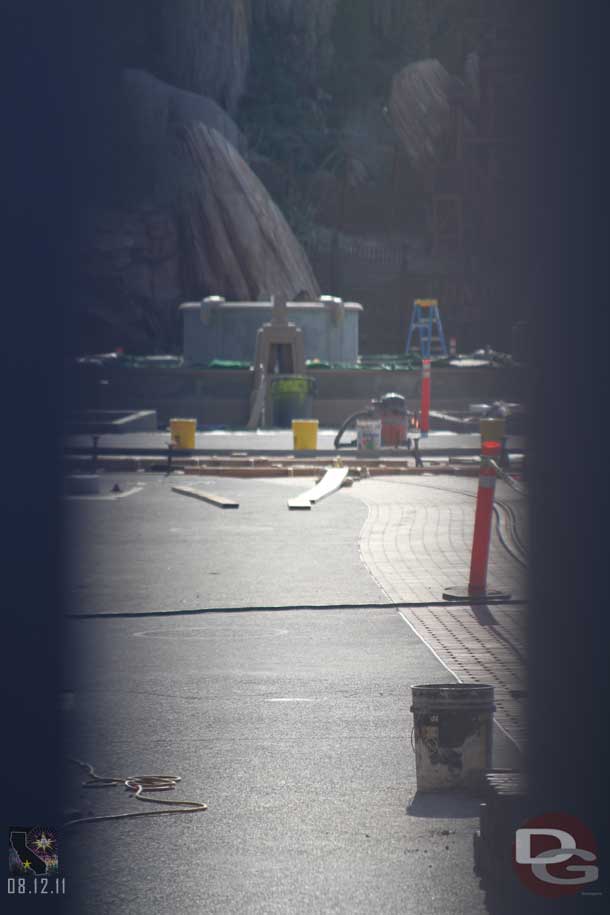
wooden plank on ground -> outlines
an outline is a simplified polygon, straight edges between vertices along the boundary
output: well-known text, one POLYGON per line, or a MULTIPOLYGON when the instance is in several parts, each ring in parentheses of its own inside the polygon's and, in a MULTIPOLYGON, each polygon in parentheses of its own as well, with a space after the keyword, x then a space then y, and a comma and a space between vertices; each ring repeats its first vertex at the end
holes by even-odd
POLYGON ((331 468, 326 470, 323 478, 312 488, 294 499, 288 500, 288 507, 290 510, 307 508, 307 503, 314 504, 318 502, 340 489, 348 473, 348 468, 331 468))
POLYGON ((288 506, 290 510, 311 510, 311 502, 307 499, 301 496, 295 498, 288 501, 288 506))
POLYGON ((205 492, 191 487, 181 486, 173 486, 172 491, 182 495, 189 496, 208 503, 223 509, 237 509, 240 504, 236 501, 225 498, 215 494, 205 492))

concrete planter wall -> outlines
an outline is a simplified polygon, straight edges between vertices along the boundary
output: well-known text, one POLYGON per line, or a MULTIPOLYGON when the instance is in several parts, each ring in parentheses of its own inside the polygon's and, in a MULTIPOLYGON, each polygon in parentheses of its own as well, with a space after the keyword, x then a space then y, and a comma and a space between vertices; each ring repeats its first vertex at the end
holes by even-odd
MULTIPOLYGON (((254 361, 256 334, 261 325, 271 321, 272 307, 270 302, 219 302, 185 303, 180 308, 183 319, 183 353, 186 364, 204 365, 215 359, 254 361)), ((359 318, 363 308, 359 303, 328 303, 320 301, 316 302, 287 302, 288 320, 303 330, 305 357, 330 362, 355 363, 358 355, 359 331, 359 318)))
MULTIPOLYGON (((156 410, 159 423, 166 424, 173 416, 197 417, 199 424, 240 427, 247 423, 254 372, 245 370, 145 369, 123 368, 116 366, 75 366, 70 386, 73 398, 71 409, 119 410, 156 410)), ((313 416, 323 425, 336 427, 346 416, 365 405, 372 398, 392 390, 405 396, 410 407, 419 406, 420 372, 380 371, 320 370, 306 373, 317 380, 317 393, 313 405, 313 416)), ((492 402, 497 399, 523 403, 527 395, 527 374, 520 369, 498 368, 457 369, 437 368, 432 375, 432 404, 435 409, 466 409, 470 402, 492 402)))

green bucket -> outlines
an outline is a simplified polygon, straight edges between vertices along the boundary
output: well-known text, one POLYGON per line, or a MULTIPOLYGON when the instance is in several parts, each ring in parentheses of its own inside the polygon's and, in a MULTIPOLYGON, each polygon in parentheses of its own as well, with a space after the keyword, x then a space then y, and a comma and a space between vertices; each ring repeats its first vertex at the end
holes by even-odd
POLYGON ((296 394, 307 395, 310 391, 312 383, 309 378, 301 376, 293 376, 295 377, 281 378, 272 380, 272 392, 274 396, 279 396, 291 394, 296 394))
POLYGON ((290 428, 293 419, 310 419, 312 415, 315 380, 304 376, 283 376, 271 379, 271 394, 273 413, 273 425, 282 428, 290 428))

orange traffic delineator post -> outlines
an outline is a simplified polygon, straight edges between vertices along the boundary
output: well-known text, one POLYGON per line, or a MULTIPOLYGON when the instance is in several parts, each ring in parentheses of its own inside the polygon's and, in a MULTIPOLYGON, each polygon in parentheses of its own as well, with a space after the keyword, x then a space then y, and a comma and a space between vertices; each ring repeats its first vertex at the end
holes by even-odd
POLYGON ((482 442, 481 463, 477 495, 469 581, 467 588, 459 587, 446 589, 442 594, 444 600, 459 600, 474 603, 484 603, 490 601, 506 600, 510 598, 510 593, 496 590, 487 590, 487 576, 496 480, 496 470, 493 462, 498 460, 501 454, 501 443, 492 441, 482 442))
POLYGON ((430 359, 422 359, 422 366, 421 391, 420 420, 420 432, 423 437, 427 437, 429 430, 429 418, 431 389, 431 363, 430 359))

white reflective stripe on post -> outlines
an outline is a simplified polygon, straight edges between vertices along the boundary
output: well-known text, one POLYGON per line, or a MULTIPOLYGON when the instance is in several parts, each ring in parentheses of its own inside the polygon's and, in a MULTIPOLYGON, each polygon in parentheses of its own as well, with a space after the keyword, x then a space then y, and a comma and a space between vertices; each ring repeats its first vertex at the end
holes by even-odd
POLYGON ((425 378, 429 378, 431 375, 431 369, 430 362, 426 360, 422 364, 422 376, 425 378))
POLYGON ((491 476, 483 475, 479 477, 479 486, 482 488, 494 488, 495 484, 496 476, 491 476))

